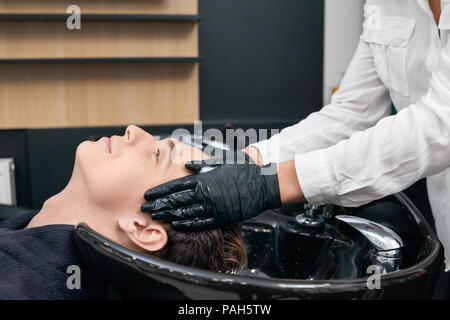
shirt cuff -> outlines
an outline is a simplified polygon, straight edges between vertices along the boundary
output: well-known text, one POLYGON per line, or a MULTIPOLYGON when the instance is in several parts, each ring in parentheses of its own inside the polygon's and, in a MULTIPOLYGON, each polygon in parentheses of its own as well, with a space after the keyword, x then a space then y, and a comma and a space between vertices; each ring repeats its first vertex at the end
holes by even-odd
POLYGON ((271 138, 254 144, 249 145, 255 147, 259 150, 261 157, 262 162, 264 166, 269 164, 272 163, 278 163, 280 158, 279 157, 280 153, 279 152, 279 135, 276 135, 271 138))
POLYGON ((331 166, 330 156, 332 152, 331 148, 325 149, 321 149, 295 156, 295 166, 298 180, 306 200, 313 205, 334 204, 338 204, 339 202, 338 196, 336 190, 337 182, 331 166))

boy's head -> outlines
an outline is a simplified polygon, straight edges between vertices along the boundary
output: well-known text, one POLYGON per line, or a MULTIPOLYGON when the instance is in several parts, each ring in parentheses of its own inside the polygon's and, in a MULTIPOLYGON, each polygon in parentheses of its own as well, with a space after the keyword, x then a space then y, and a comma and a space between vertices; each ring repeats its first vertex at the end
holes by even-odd
POLYGON ((146 190, 171 180, 191 174, 183 165, 188 161, 208 158, 202 151, 172 139, 159 140, 138 127, 132 125, 127 127, 124 135, 101 139, 95 142, 86 141, 78 145, 73 174, 67 188, 82 194, 89 208, 95 208, 95 214, 89 216, 89 226, 113 241, 135 251, 155 255, 167 260, 186 265, 215 271, 228 272, 241 270, 246 265, 246 256, 243 244, 240 225, 234 225, 227 228, 194 233, 180 233, 175 231, 168 225, 151 219, 150 214, 140 212, 140 207, 144 201, 143 195, 146 190))

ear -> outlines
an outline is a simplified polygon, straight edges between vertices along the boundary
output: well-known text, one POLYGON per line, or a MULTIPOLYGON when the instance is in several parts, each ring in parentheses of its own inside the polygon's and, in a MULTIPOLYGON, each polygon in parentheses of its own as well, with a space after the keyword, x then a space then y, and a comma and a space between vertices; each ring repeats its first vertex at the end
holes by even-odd
POLYGON ((132 242, 139 247, 147 251, 155 252, 164 248, 167 243, 167 233, 163 226, 159 223, 150 219, 139 219, 130 217, 130 219, 122 219, 118 221, 119 227, 132 242))

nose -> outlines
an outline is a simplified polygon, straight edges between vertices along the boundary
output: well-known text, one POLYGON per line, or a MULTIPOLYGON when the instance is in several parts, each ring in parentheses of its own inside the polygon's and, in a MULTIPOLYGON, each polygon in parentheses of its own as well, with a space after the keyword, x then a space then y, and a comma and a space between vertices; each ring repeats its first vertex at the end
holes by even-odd
POLYGON ((150 134, 142 129, 135 125, 130 125, 126 128, 124 137, 126 142, 126 143, 130 145, 138 143, 141 141, 146 140, 146 142, 149 142, 149 139, 151 144, 158 142, 158 140, 150 134))

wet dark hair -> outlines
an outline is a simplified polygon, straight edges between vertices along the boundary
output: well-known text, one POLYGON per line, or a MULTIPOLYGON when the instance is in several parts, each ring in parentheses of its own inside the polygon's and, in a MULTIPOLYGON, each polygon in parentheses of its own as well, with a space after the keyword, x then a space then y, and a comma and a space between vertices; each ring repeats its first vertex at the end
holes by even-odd
POLYGON ((168 237, 168 241, 166 245, 162 250, 151 253, 155 256, 176 263, 189 266, 218 272, 231 273, 239 273, 247 267, 247 257, 242 236, 242 228, 241 224, 235 224, 225 228, 192 233, 175 232, 169 224, 164 224, 168 237))

